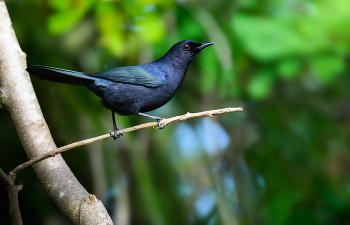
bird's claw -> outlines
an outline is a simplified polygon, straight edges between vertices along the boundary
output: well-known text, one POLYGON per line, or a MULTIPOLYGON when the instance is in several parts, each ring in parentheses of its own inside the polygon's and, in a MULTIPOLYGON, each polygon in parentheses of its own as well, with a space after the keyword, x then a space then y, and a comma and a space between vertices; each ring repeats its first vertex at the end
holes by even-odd
POLYGON ((122 134, 118 134, 117 136, 117 131, 119 131, 115 129, 113 133, 112 134, 110 130, 109 132, 110 136, 115 140, 120 137, 124 135, 122 134))
POLYGON ((166 126, 162 126, 160 123, 161 120, 165 118, 159 118, 155 120, 157 120, 158 128, 160 129, 162 129, 166 126))

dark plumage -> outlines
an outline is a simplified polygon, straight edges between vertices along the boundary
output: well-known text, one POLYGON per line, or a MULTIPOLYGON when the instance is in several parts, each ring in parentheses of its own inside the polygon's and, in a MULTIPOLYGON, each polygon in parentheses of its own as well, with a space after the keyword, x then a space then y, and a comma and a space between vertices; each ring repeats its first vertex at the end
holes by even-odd
POLYGON ((121 67, 105 70, 94 74, 90 74, 68 70, 38 65, 28 65, 26 70, 31 74, 37 76, 41 79, 56 82, 81 86, 85 86, 101 98, 101 101, 104 106, 112 111, 113 125, 114 133, 112 138, 116 139, 117 128, 115 122, 115 112, 121 115, 133 115, 137 114, 150 117, 156 119, 160 128, 161 128, 159 121, 163 118, 145 114, 144 112, 152 111, 162 106, 172 99, 179 88, 183 81, 188 67, 201 50, 213 44, 212 42, 202 44, 189 40, 185 40, 174 44, 165 55, 159 59, 153 62, 141 65, 121 67))

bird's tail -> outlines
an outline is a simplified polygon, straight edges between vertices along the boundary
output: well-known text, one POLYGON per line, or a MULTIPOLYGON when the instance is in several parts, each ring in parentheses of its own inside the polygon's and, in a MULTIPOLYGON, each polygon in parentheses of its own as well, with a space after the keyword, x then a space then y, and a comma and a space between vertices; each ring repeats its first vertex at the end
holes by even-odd
POLYGON ((93 81, 96 79, 92 77, 91 77, 86 73, 68 70, 57 68, 50 67, 37 65, 28 65, 26 71, 31 74, 39 77, 39 79, 68 84, 74 85, 85 86, 89 81, 93 81))

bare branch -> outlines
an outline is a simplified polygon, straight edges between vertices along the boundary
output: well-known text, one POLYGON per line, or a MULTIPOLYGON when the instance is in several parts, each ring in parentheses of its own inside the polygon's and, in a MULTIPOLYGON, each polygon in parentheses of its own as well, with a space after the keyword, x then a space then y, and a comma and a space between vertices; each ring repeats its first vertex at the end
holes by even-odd
POLYGON ((6 174, 5 174, 1 168, 0 169, 0 180, 4 182, 5 183, 9 182, 8 181, 8 178, 6 174))
MULTIPOLYGON (((22 171, 27 168, 35 164, 36 163, 48 158, 56 156, 56 155, 75 148, 93 143, 94 142, 110 137, 110 134, 106 134, 100 136, 84 140, 67 145, 48 152, 44 154, 34 158, 18 166, 12 171, 15 176, 22 171)), ((181 121, 203 117, 211 117, 215 115, 240 111, 243 111, 243 108, 239 107, 237 108, 227 108, 207 111, 195 113, 188 113, 183 115, 177 116, 170 118, 161 120, 160 122, 161 126, 165 126, 170 123, 177 121, 181 121)), ((157 131, 158 127, 157 122, 151 122, 149 123, 142 124, 124 129, 118 131, 117 134, 122 134, 133 131, 154 126, 157 131)))
POLYGON ((0 167, 0 180, 3 181, 3 182, 6 187, 8 195, 9 203, 9 212, 11 223, 13 225, 21 225, 23 224, 20 210, 18 202, 18 192, 22 190, 23 186, 21 185, 16 185, 14 176, 12 176, 12 172, 9 173, 9 175, 6 175, 0 167))

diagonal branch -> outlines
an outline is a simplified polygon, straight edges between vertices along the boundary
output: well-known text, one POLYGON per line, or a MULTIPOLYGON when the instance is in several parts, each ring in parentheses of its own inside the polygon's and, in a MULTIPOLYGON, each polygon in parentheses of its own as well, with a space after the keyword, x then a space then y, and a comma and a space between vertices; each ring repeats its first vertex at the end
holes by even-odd
MULTIPOLYGON (((75 148, 93 143, 94 142, 110 137, 110 134, 106 134, 100 136, 80 141, 64 146, 48 152, 32 159, 16 167, 12 172, 15 176, 22 171, 27 168, 35 164, 36 163, 48 158, 56 156, 56 155, 75 148)), ((170 123, 177 121, 181 121, 203 117, 218 115, 226 113, 236 112, 239 111, 243 111, 243 108, 239 107, 235 108, 227 108, 214 110, 206 111, 195 113, 190 113, 161 120, 160 123, 161 126, 165 126, 170 123)), ((152 122, 148 123, 142 124, 117 131, 117 135, 145 128, 151 127, 155 127, 156 131, 158 129, 157 122, 152 122)))
MULTIPOLYGON (((6 186, 8 191, 9 198, 10 204, 10 215, 12 219, 13 225, 22 225, 22 221, 18 203, 18 193, 22 188, 22 186, 15 185, 15 181, 16 177, 20 172, 33 165, 39 162, 48 158, 56 156, 56 155, 75 148, 93 143, 94 142, 110 137, 110 134, 106 134, 100 136, 84 140, 67 145, 48 152, 43 154, 28 161, 18 166, 14 169, 7 175, 0 169, 0 180, 2 180, 6 186)), ((236 108, 227 108, 207 111, 195 113, 188 113, 183 115, 177 116, 170 118, 161 120, 160 123, 161 126, 165 126, 171 122, 188 120, 197 118, 210 116, 211 117, 215 115, 240 111, 244 110, 240 107, 236 108)), ((157 122, 149 122, 151 123, 146 123, 120 130, 117 133, 117 135, 145 128, 151 127, 155 127, 155 129, 158 129, 157 122)))

